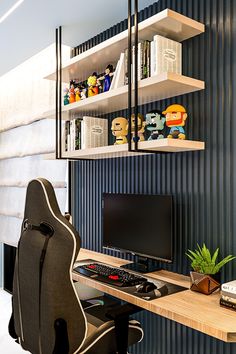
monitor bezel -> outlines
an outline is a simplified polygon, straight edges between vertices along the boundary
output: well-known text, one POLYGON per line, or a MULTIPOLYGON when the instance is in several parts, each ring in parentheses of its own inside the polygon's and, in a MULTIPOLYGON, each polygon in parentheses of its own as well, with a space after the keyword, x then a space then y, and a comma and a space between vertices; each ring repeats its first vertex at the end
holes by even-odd
POLYGON ((174 226, 173 217, 174 213, 173 206, 173 195, 167 194, 158 194, 128 193, 105 193, 105 191, 102 195, 102 248, 105 249, 116 251, 122 253, 130 253, 135 256, 139 256, 163 262, 170 264, 172 264, 174 260, 174 229, 173 224, 174 226), (104 244, 104 197, 107 195, 112 195, 119 196, 117 195, 128 196, 126 195, 135 196, 159 196, 164 197, 166 196, 171 198, 171 259, 167 259, 159 257, 153 256, 130 250, 107 245, 104 244))

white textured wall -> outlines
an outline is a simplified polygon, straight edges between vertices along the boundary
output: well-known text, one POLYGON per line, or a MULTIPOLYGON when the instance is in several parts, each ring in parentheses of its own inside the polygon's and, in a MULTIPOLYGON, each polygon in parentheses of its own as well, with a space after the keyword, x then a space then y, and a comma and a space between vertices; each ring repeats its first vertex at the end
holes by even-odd
MULTIPOLYGON (((32 179, 38 177, 42 177, 47 179, 53 183, 62 213, 65 211, 67 191, 66 186, 66 161, 44 160, 43 154, 55 151, 55 120, 46 116, 45 119, 41 119, 43 113, 54 109, 55 103, 55 82, 43 79, 49 72, 55 70, 55 47, 52 45, 25 62, 0 78, 0 201, 0 242, 16 246, 20 235, 20 228, 22 221, 24 210, 24 204, 27 184, 32 179)), ((65 60, 69 57, 69 47, 63 47, 63 56, 65 60)))

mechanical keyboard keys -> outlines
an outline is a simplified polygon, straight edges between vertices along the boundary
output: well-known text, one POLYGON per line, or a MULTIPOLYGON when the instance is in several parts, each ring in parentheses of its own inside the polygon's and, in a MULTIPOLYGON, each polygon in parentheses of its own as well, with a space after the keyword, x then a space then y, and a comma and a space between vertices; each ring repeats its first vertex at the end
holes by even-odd
POLYGON ((96 263, 91 263, 93 264, 88 264, 76 267, 74 270, 79 273, 86 276, 93 278, 102 282, 108 283, 115 286, 122 287, 127 287, 136 285, 141 284, 148 280, 143 277, 126 271, 122 269, 116 268, 102 264, 96 263))

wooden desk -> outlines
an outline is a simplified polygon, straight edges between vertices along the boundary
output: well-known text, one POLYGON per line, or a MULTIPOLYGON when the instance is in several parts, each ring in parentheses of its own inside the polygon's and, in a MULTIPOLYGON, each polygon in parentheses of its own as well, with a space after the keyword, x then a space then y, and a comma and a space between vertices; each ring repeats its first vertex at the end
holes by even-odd
MULTIPOLYGON (((150 301, 146 301, 129 294, 123 292, 118 288, 112 287, 105 283, 102 283, 73 272, 73 279, 87 285, 123 300, 136 305, 144 309, 172 320, 226 342, 236 342, 236 312, 219 307, 219 300, 220 296, 219 292, 208 296, 188 290, 189 288, 189 277, 162 270, 153 273, 149 273, 147 277, 152 277, 186 287, 187 290, 150 301)), ((88 259, 89 258, 115 266, 120 266, 128 262, 127 261, 114 257, 87 250, 81 248, 79 255, 78 260, 88 259)))

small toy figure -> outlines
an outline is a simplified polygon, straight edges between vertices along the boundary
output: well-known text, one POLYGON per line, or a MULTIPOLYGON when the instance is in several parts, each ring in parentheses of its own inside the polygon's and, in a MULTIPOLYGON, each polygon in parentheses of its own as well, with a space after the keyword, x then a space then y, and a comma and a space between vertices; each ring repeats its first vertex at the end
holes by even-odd
POLYGON ((89 77, 87 81, 88 87, 88 97, 90 97, 98 94, 99 92, 99 90, 97 84, 97 74, 95 71, 92 76, 89 77))
POLYGON ((75 90, 75 100, 76 102, 81 100, 80 91, 78 87, 76 87, 75 90))
POLYGON ((164 137, 163 133, 165 121, 166 120, 164 116, 160 110, 152 110, 146 114, 146 130, 150 132, 151 132, 151 134, 148 139, 149 140, 153 140, 165 138, 164 137))
POLYGON ((112 77, 114 74, 113 69, 113 65, 109 64, 110 65, 106 65, 108 66, 106 67, 104 76, 98 78, 99 84, 102 79, 103 81, 103 92, 109 91, 111 85, 112 77))
POLYGON ((167 137, 168 138, 173 138, 184 139, 186 138, 185 131, 183 127, 184 125, 185 127, 185 121, 187 117, 187 114, 185 109, 182 105, 176 104, 168 106, 166 110, 162 112, 166 117, 166 125, 171 128, 167 137))
POLYGON ((69 90, 66 86, 64 89, 64 105, 70 104, 69 103, 69 90))
POLYGON ((116 138, 114 145, 118 145, 127 143, 127 139, 126 137, 128 133, 128 121, 126 118, 122 117, 118 117, 114 119, 113 118, 112 124, 112 128, 111 126, 112 133, 116 138))
POLYGON ((138 135, 139 136, 135 137, 135 116, 133 113, 131 116, 131 127, 132 139, 134 142, 137 141, 142 141, 146 140, 144 138, 145 125, 144 118, 142 114, 138 113, 137 121, 138 125, 138 135))
POLYGON ((75 101, 75 91, 74 86, 75 88, 74 84, 74 80, 71 80, 70 82, 69 97, 69 103, 74 103, 75 101))

